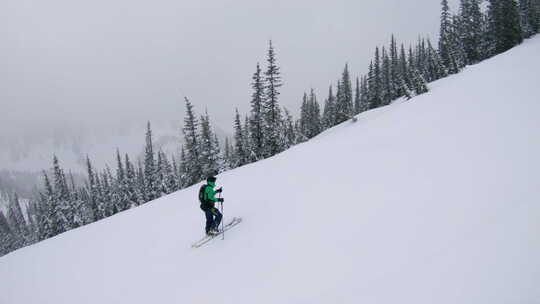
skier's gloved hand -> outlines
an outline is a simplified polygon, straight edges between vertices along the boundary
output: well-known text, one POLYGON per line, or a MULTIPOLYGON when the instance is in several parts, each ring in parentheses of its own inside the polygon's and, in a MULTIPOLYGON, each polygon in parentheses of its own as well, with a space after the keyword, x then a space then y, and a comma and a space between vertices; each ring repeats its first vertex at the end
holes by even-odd
POLYGON ((216 190, 216 193, 222 193, 223 190, 221 186, 220 188, 216 190))
POLYGON ((223 203, 224 201, 224 199, 222 198, 218 198, 218 202, 223 203))

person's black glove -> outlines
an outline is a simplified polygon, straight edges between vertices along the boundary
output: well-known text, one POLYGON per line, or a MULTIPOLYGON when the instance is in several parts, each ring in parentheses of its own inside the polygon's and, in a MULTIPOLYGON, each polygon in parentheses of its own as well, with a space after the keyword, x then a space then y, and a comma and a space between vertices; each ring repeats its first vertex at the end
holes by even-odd
POLYGON ((218 202, 223 203, 224 201, 224 199, 222 198, 218 198, 218 202))
POLYGON ((216 190, 216 193, 222 193, 223 190, 221 186, 220 188, 216 190))

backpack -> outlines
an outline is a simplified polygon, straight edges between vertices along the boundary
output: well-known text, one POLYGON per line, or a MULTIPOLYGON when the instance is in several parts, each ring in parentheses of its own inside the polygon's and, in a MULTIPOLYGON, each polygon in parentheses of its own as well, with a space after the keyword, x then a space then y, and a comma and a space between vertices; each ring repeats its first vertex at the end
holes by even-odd
POLYGON ((201 204, 206 204, 207 202, 205 191, 207 185, 205 184, 201 186, 199 192, 199 200, 201 204))

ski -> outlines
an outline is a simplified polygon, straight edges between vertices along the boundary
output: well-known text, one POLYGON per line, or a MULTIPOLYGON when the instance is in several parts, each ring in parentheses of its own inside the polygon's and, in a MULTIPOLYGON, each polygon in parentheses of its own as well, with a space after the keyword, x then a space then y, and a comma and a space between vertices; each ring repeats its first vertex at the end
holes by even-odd
POLYGON ((201 239, 193 244, 192 243, 192 248, 198 248, 214 239, 215 238, 221 235, 226 231, 232 228, 242 222, 242 218, 240 218, 234 217, 229 223, 224 225, 223 230, 216 234, 211 236, 206 236, 201 239))

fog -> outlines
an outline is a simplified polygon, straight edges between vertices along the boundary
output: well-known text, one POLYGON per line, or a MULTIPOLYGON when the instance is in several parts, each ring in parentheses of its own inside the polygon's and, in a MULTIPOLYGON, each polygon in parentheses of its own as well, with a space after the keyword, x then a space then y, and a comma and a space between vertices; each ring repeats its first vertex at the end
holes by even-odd
POLYGON ((182 121, 184 113, 183 96, 189 97, 200 114, 207 108, 214 124, 225 130, 230 130, 235 106, 245 113, 249 108, 251 77, 258 61, 264 66, 269 39, 273 39, 284 81, 280 103, 296 113, 304 91, 315 88, 322 101, 330 84, 335 82, 347 61, 355 77, 364 73, 376 45, 387 44, 393 32, 400 42, 412 43, 421 35, 436 39, 438 33, 440 0, 418 0, 414 1, 392 0, 365 1, 353 0, 277 0, 269 1, 247 0, 159 0, 155 1, 125 0, 98 0, 88 1, 66 0, 0 0, 0 144, 15 138, 41 138, 55 133, 82 129, 109 130, 120 125, 144 125, 145 121, 161 122, 182 121))

